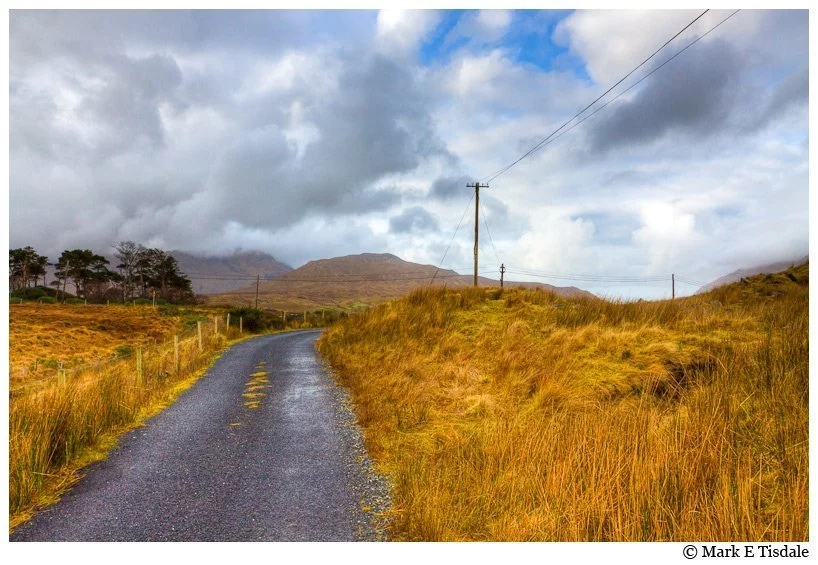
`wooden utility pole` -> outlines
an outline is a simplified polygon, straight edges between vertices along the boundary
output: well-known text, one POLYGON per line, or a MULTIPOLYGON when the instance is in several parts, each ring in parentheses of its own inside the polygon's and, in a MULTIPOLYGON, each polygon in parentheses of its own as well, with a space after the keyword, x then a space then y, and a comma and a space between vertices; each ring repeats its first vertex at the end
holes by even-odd
POLYGON ((475 215, 474 248, 474 287, 478 287, 478 237, 479 215, 479 188, 488 188, 488 184, 481 184, 477 182, 473 184, 466 184, 467 187, 475 189, 475 215))
POLYGON ((255 309, 258 309, 259 289, 260 275, 257 274, 257 283, 255 301, 255 309))
POLYGON ((140 346, 137 350, 136 361, 137 370, 136 381, 137 386, 140 387, 142 386, 142 380, 143 374, 142 375, 143 364, 143 360, 142 349, 140 346))
POLYGON ((504 274, 506 270, 503 263, 502 265, 501 263, 500 272, 501 276, 500 280, 501 288, 503 288, 504 276, 504 274))

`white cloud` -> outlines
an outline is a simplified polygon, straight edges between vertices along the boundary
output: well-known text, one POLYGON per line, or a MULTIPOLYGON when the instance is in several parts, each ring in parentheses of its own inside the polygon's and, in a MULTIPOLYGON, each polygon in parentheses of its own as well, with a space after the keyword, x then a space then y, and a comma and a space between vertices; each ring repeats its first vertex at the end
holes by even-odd
MULTIPOLYGON (((104 249, 121 238, 199 253, 228 252, 236 248, 265 250, 296 266, 312 259, 359 252, 391 252, 406 259, 437 265, 471 196, 464 183, 492 173, 519 157, 601 92, 603 82, 616 79, 695 16, 695 12, 576 12, 559 25, 557 34, 571 50, 560 71, 520 59, 513 40, 525 15, 493 10, 464 14, 452 34, 467 40, 424 68, 418 51, 442 17, 441 13, 416 11, 368 13, 175 13, 132 20, 107 13, 105 36, 94 37, 83 13, 12 13, 10 47, 10 243, 57 255, 63 246, 104 249), (583 75, 583 63, 596 84, 583 75)), ((638 276, 674 272, 707 281, 736 268, 806 249, 808 229, 807 17, 787 12, 742 12, 714 34, 620 100, 505 173, 481 195, 494 246, 481 226, 481 265, 492 271, 497 261, 534 270, 638 276), (709 76, 724 77, 721 91, 709 76), (696 91, 696 104, 681 85, 696 91)), ((468 268, 472 259, 473 208, 468 210, 443 266, 468 268)), ((670 289, 615 289, 627 295, 658 296, 670 289)))
POLYGON ((477 23, 482 27, 484 31, 494 33, 497 39, 506 32, 512 20, 512 14, 509 10, 489 9, 479 11, 476 17, 477 23))
POLYGON ((640 212, 643 225, 633 233, 634 243, 643 248, 647 255, 651 257, 651 274, 664 273, 672 269, 674 265, 679 265, 680 259, 703 242, 703 236, 696 231, 696 220, 694 214, 686 212, 677 203, 657 201, 643 203, 640 212))
POLYGON ((428 10, 381 10, 377 17, 376 45, 379 50, 386 55, 401 58, 414 54, 421 42, 440 20, 439 12, 428 10))
POLYGON ((576 273, 579 265, 587 264, 593 260, 593 251, 590 245, 594 232, 593 223, 580 219, 572 219, 562 211, 546 208, 530 209, 531 227, 519 240, 519 249, 512 252, 511 265, 540 271, 576 273))
MULTIPOLYGON (((583 59, 590 76, 600 85, 610 86, 648 56, 701 12, 693 10, 582 10, 574 13, 560 22, 555 32, 555 37, 583 59)), ((692 26, 678 41, 691 36, 701 27, 692 26)))

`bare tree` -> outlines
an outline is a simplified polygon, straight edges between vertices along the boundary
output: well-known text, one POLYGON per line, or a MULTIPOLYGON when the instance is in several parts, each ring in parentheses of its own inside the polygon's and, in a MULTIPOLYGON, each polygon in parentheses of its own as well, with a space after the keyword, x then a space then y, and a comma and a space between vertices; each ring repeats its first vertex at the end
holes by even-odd
POLYGON ((121 262, 117 266, 122 276, 123 302, 133 297, 133 288, 137 271, 141 271, 138 267, 145 254, 146 250, 142 245, 131 241, 122 241, 113 246, 116 251, 115 258, 121 262))

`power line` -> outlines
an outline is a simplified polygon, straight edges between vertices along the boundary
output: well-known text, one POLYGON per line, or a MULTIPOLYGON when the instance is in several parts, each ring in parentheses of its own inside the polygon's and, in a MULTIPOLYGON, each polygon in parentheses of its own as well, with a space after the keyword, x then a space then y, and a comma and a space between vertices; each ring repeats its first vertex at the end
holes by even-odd
POLYGON ((643 77, 589 114, 567 129, 550 139, 545 140, 537 147, 530 152, 533 153, 554 142, 563 135, 571 131, 631 90, 660 69, 705 37, 741 10, 736 10, 725 18, 702 35, 683 48, 643 77))
MULTIPOLYGON (((326 281, 332 282, 337 276, 348 277, 363 277, 385 275, 401 275, 405 274, 412 275, 417 275, 417 270, 412 271, 400 271, 356 273, 343 273, 338 275, 323 277, 313 277, 308 280, 317 282, 326 281)), ((257 277, 250 275, 226 275, 197 273, 193 274, 185 272, 185 276, 199 280, 244 281, 242 280, 255 281, 257 277)), ((265 278, 259 279, 263 282, 270 282, 292 280, 306 280, 300 279, 285 278, 293 271, 289 271, 275 278, 265 278)), ((453 267, 449 269, 457 271, 466 269, 470 267, 453 267)))
POLYGON ((687 278, 688 277, 682 277, 678 275, 675 276, 676 280, 683 283, 693 286, 704 286, 706 283, 687 278))
POLYGON ((486 215, 481 202, 480 208, 484 222, 485 227, 488 234, 491 245, 496 257, 498 264, 501 264, 502 262, 499 257, 499 255, 497 251, 487 222, 486 215))
POLYGON ((543 278, 584 282, 611 283, 634 283, 657 282, 667 282, 671 280, 671 275, 646 276, 606 275, 566 274, 528 271, 509 267, 506 272, 515 274, 543 278))
MULTIPOLYGON (((647 58, 640 63, 597 98, 577 113, 520 157, 507 166, 484 178, 485 182, 490 182, 503 174, 527 157, 535 152, 544 145, 564 128, 605 96, 648 62, 668 45, 697 21, 705 15, 709 10, 705 10, 656 50, 647 58)), ((716 27, 731 17, 731 15, 720 23, 716 27)))
MULTIPOLYGON (((294 279, 278 281, 268 281, 271 282, 339 282, 341 283, 346 282, 350 283, 365 282, 398 282, 411 281, 428 280, 428 276, 416 276, 414 277, 407 277, 390 279, 376 278, 368 279, 338 280, 332 281, 309 279, 294 279)), ((218 294, 240 294, 255 295, 255 289, 242 290, 238 289, 232 291, 230 290, 224 291, 218 294)), ((441 279, 460 278, 467 278, 472 275, 452 274, 439 275, 435 278, 441 279)), ((478 274, 494 274, 495 270, 482 271, 478 274)), ((270 294, 274 293, 274 291, 260 291, 260 295, 270 294)))
POLYGON ((473 199, 474 195, 473 194, 466 206, 460 220, 448 245, 445 251, 441 260, 436 269, 435 273, 429 282, 430 286, 433 283, 442 265, 460 226, 462 223, 473 199))

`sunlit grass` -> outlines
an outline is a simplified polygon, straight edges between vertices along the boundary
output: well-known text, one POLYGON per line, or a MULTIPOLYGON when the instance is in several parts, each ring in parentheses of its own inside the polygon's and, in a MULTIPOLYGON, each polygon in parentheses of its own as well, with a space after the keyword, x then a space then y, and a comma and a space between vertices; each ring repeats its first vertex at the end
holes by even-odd
POLYGON ((157 310, 148 306, 96 305, 29 304, 9 306, 9 348, 10 380, 12 386, 38 379, 54 377, 60 361, 66 368, 112 358, 118 354, 118 348, 131 349, 163 342, 182 330, 182 318, 161 315, 157 310))
POLYGON ((545 292, 490 289, 424 289, 330 328, 318 343, 345 385, 350 387, 371 456, 394 479, 391 537, 409 540, 778 540, 807 540, 808 531, 808 269, 806 265, 780 275, 760 276, 702 295, 671 301, 617 303, 595 299, 567 300, 545 292))
POLYGON ((71 374, 63 381, 53 378, 42 382, 39 387, 11 395, 9 405, 9 511, 11 528, 28 518, 37 508, 53 502, 62 490, 77 480, 77 470, 91 461, 102 458, 121 433, 166 406, 201 374, 217 352, 225 347, 229 340, 238 338, 238 330, 216 334, 212 324, 205 326, 201 351, 195 331, 179 341, 178 357, 172 342, 145 349, 142 356, 142 376, 138 378, 136 361, 134 356, 97 367, 91 366, 71 374))

